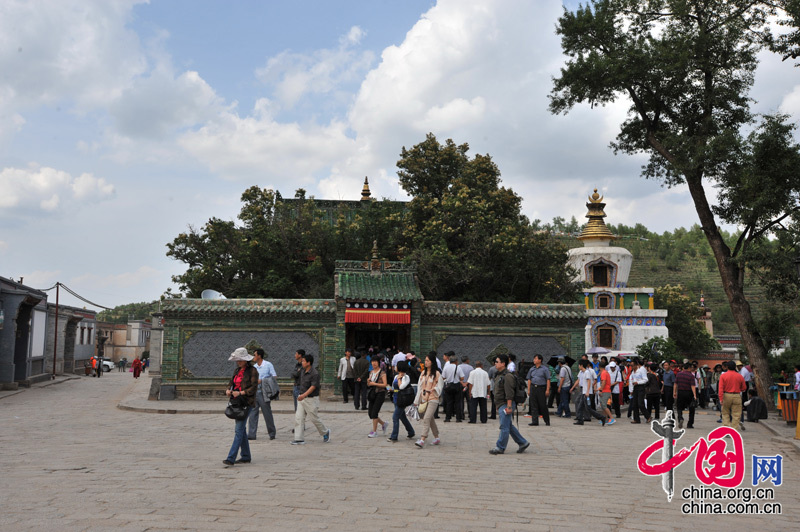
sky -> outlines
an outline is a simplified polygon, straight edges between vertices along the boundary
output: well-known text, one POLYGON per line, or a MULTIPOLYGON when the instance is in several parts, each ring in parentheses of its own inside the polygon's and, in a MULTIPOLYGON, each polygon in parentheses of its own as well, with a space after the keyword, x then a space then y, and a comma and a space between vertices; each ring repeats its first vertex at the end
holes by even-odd
MULTIPOLYGON (((254 184, 290 196, 300 187, 319 199, 358 199, 366 175, 375 198, 409 199, 397 182, 396 165, 401 149, 423 141, 427 133, 470 145, 470 154, 490 154, 501 170, 503 183, 523 197, 523 211, 530 219, 584 218, 586 198, 595 187, 606 196, 608 223, 646 226, 659 232, 698 223, 686 187, 666 189, 639 176, 643 157, 615 156, 609 147, 627 110, 625 102, 592 109, 581 105, 565 116, 549 114, 547 96, 564 60, 554 30, 563 0, 297 0, 293 1, 127 0, 5 0, 0 3, 0 275, 40 289, 61 282, 93 302, 107 307, 157 299, 186 267, 166 256, 166 244, 190 226, 198 227, 212 217, 235 221, 242 192, 254 184)), ((783 112, 800 117, 800 69, 764 53, 752 92, 755 112, 783 112)), ((85 306, 69 295, 61 303, 85 306)))

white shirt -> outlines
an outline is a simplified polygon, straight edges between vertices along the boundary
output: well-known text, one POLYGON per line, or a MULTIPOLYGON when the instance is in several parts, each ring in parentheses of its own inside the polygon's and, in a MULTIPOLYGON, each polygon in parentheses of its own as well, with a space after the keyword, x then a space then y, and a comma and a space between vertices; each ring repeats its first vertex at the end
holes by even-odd
POLYGON ((511 361, 508 365, 508 371, 512 373, 516 370, 516 366, 515 362, 511 361))
MULTIPOLYGON (((342 357, 340 360, 339 369, 338 367, 337 376, 342 380, 346 379, 347 368, 346 363, 347 365, 347 357, 342 357)), ((355 358, 351 356, 349 363, 351 368, 353 368, 355 358)))
POLYGON ((746 367, 743 366, 741 371, 740 373, 744 379, 746 383, 751 381, 751 372, 748 371, 746 367))
POLYGON ((271 376, 277 376, 273 365, 269 361, 263 360, 260 366, 256 364, 253 365, 257 370, 259 374, 259 380, 262 380, 271 376))
POLYGON ((644 366, 640 366, 639 368, 632 373, 630 379, 634 384, 641 385, 647 384, 648 381, 646 368, 644 366))
POLYGON ((460 382, 464 378, 464 374, 460 366, 456 366, 455 364, 450 364, 445 366, 444 370, 442 372, 442 376, 446 384, 447 383, 456 383, 460 382))
POLYGON ((391 361, 392 366, 396 368, 397 364, 401 361, 406 360, 406 354, 402 353, 403 352, 398 352, 392 359, 392 363, 391 361))
POLYGON ((487 372, 481 368, 475 368, 470 373, 467 382, 472 385, 472 390, 471 394, 473 398, 487 398, 487 388, 489 385, 489 377, 487 372))
POLYGON ((620 393, 621 382, 625 379, 622 374, 618 367, 613 368, 613 369, 609 366, 607 370, 609 374, 610 381, 612 384, 612 393, 620 393))
POLYGON ((578 377, 578 381, 580 385, 582 393, 585 395, 587 392, 591 392, 591 388, 592 384, 595 379, 593 376, 593 371, 590 372, 588 369, 579 371, 578 377))

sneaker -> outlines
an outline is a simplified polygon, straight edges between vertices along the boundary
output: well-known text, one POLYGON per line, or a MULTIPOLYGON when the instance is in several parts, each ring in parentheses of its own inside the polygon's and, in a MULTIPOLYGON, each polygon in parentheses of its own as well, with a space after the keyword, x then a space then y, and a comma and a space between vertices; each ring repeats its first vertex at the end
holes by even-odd
POLYGON ((616 420, 617 419, 614 418, 610 419, 607 423, 607 425, 612 425, 617 422, 616 421, 616 420))
POLYGON ((323 437, 323 442, 327 443, 330 441, 330 437, 331 431, 329 428, 323 437))
POLYGON ((229 467, 234 466, 234 462, 231 461, 226 459, 227 460, 223 460, 223 464, 227 467, 229 467))
POLYGON ((413 439, 415 436, 415 434, 413 433, 407 435, 407 439, 413 439))
POLYGON ((746 429, 743 423, 740 422, 739 427, 739 428, 741 431, 745 431, 746 429))
POLYGON ((722 419, 720 418, 715 422, 720 423, 722 423, 722 419))
POLYGON ((504 450, 498 448, 494 448, 490 450, 489 449, 489 454, 494 455, 499 455, 504 454, 504 450))
POLYGON ((252 462, 251 461, 250 459, 241 459, 241 458, 237 460, 234 462, 237 463, 247 464, 252 462))
POLYGON ((302 440, 292 440, 291 443, 291 445, 304 445, 306 441, 302 440))
POLYGON ((416 447, 423 448, 425 444, 425 441, 421 439, 420 439, 415 442, 416 447))
POLYGON ((524 453, 529 446, 530 446, 530 442, 527 442, 522 445, 521 445, 517 451, 518 454, 524 453))
POLYGON ((525 414, 523 417, 529 418, 533 417, 529 414, 525 414))
POLYGON ((368 438, 375 438, 377 435, 378 434, 374 431, 373 431, 368 434, 368 438))
POLYGON ((394 439, 390 437, 386 439, 388 440, 386 441, 393 442, 397 442, 397 439, 394 439))
POLYGON ((439 438, 435 438, 432 443, 432 445, 438 445, 442 442, 441 441, 439 438))
POLYGON ((388 423, 384 422, 382 425, 381 429, 384 435, 385 434, 386 434, 387 427, 388 423))

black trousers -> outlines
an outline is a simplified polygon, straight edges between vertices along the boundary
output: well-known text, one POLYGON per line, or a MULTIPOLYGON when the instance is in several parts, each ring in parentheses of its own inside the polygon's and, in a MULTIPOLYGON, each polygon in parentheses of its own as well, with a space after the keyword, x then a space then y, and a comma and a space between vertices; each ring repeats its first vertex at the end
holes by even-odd
POLYGON ((363 409, 361 410, 366 410, 368 405, 367 402, 367 391, 366 380, 359 381, 355 380, 354 383, 354 404, 356 410, 363 409))
POLYGON ((634 421, 639 422, 640 420, 640 415, 646 415, 645 402, 645 384, 640 385, 634 385, 633 395, 631 398, 631 403, 633 410, 633 417, 634 421))
POLYGON ((342 387, 343 402, 348 403, 349 401, 349 396, 351 393, 355 396, 354 388, 355 378, 347 378, 341 381, 342 387))
POLYGON ((483 424, 487 423, 487 400, 485 397, 481 398, 477 398, 469 397, 468 404, 469 423, 476 423, 477 419, 477 413, 479 407, 480 409, 480 420, 483 424))
POLYGON ((531 395, 529 399, 529 410, 532 417, 531 424, 538 425, 539 421, 539 415, 541 415, 546 425, 550 424, 549 414, 546 403, 546 385, 531 385, 531 395))
POLYGON ((647 419, 650 419, 652 417, 653 409, 655 412, 655 419, 660 419, 660 394, 647 394, 647 419))
POLYGON ((664 404, 666 410, 672 410, 674 403, 674 398, 673 396, 674 390, 673 386, 668 386, 664 385, 664 404))
POLYGON ((554 404, 559 401, 559 397, 558 384, 557 382, 552 382, 551 380, 550 387, 550 392, 547 405, 548 409, 553 408, 554 404))
POLYGON ((679 390, 678 392, 677 403, 676 407, 679 421, 683 421, 683 410, 688 407, 689 411, 689 417, 687 425, 687 429, 693 427, 695 412, 695 408, 691 406, 694 398, 694 397, 690 389, 685 391, 679 390))
POLYGON ((491 414, 488 419, 496 419, 497 407, 496 409, 495 403, 494 396, 493 392, 490 392, 491 408, 491 414))
POLYGON ((612 393, 612 404, 614 412, 616 416, 616 418, 620 418, 621 416, 620 405, 621 398, 619 393, 612 393))
POLYGON ((462 393, 462 389, 460 385, 454 389, 449 389, 446 384, 445 391, 445 396, 447 399, 447 403, 445 409, 445 420, 450 420, 454 415, 458 421, 462 421, 464 418, 462 393))

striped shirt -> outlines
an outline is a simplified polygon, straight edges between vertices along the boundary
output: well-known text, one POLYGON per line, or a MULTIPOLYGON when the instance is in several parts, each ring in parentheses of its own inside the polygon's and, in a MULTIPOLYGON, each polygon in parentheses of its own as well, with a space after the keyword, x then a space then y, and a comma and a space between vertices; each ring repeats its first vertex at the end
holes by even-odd
POLYGON ((675 384, 678 391, 691 391, 692 387, 696 387, 696 383, 694 375, 689 371, 681 371, 676 374, 675 380, 675 384))

